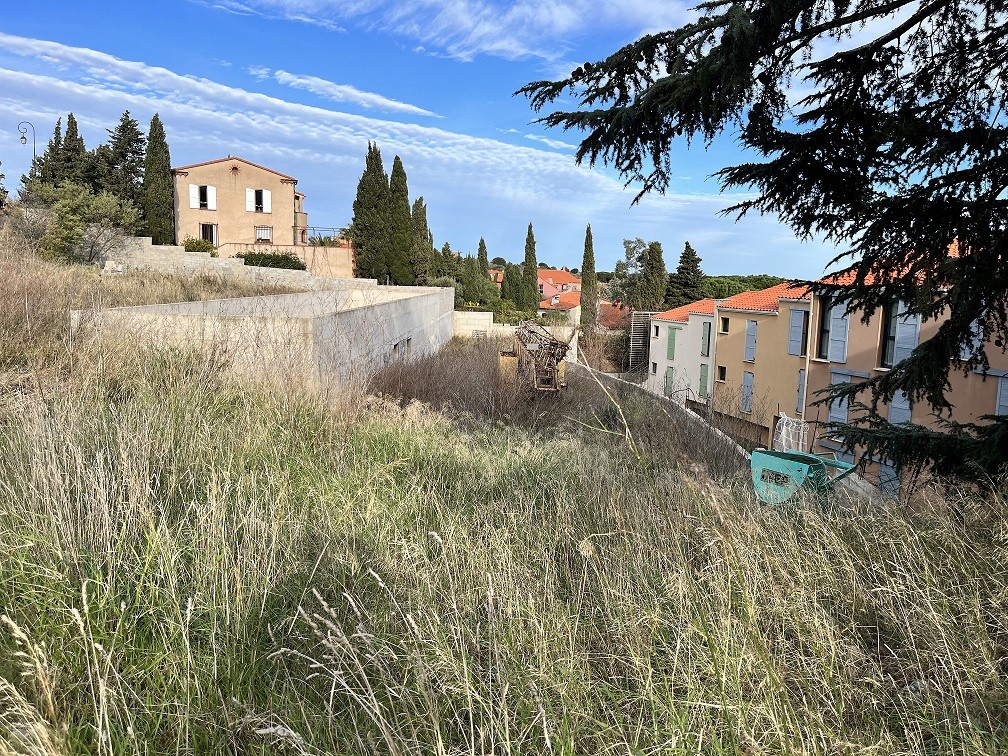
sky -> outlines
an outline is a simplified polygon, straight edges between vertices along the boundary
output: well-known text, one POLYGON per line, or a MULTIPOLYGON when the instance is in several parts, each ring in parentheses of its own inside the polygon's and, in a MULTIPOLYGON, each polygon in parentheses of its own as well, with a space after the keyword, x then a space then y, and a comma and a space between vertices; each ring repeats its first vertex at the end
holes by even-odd
POLYGON ((608 167, 575 164, 578 135, 538 125, 526 98, 512 94, 529 81, 560 78, 587 60, 598 60, 647 32, 678 26, 689 17, 689 4, 671 0, 413 0, 113 0, 73 2, 44 0, 34 3, 8 3, 0 19, 0 171, 12 192, 30 163, 32 144, 20 145, 19 122, 33 123, 40 155, 58 119, 73 111, 89 149, 102 142, 127 108, 145 132, 155 111, 165 124, 174 167, 235 154, 297 178, 311 226, 339 228, 348 224, 369 140, 378 143, 388 171, 396 154, 404 160, 412 200, 423 195, 436 244, 474 253, 482 235, 491 256, 521 261, 528 223, 534 226, 539 261, 559 267, 581 265, 586 224, 592 225, 597 269, 609 271, 623 254, 623 238, 661 241, 669 269, 674 269, 686 240, 697 250, 709 275, 766 273, 795 278, 817 278, 836 251, 815 242, 802 243, 773 216, 723 217, 718 213, 742 196, 722 193, 711 175, 723 166, 748 158, 730 133, 711 144, 677 148, 673 156, 674 177, 667 192, 630 204, 637 192, 608 167))

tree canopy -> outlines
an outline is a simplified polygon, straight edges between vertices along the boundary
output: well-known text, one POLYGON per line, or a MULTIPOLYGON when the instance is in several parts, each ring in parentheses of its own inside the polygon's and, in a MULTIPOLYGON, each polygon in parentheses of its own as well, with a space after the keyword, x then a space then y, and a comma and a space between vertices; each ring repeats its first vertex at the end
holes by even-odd
POLYGON ((949 421, 939 433, 908 425, 896 430, 881 423, 879 402, 889 402, 899 390, 941 414, 951 410, 949 372, 987 368, 989 344, 1003 349, 1008 340, 1008 255, 1004 235, 1008 216, 1008 115, 1005 110, 1005 49, 1008 38, 1005 0, 852 0, 836 3, 789 0, 712 0, 701 5, 696 19, 679 28, 647 35, 596 63, 585 63, 563 80, 534 82, 521 89, 538 111, 571 94, 576 109, 546 113, 544 123, 584 132, 576 159, 611 164, 643 193, 665 190, 672 175, 672 145, 678 140, 710 140, 731 131, 755 159, 718 171, 723 188, 750 191, 749 196, 724 212, 741 216, 749 211, 777 214, 801 239, 817 238, 836 245, 853 275, 841 280, 810 282, 814 294, 830 296, 864 319, 897 300, 905 303, 910 314, 941 322, 936 334, 890 370, 833 390, 833 396, 853 399, 866 388, 872 398, 860 420, 832 430, 899 463, 935 462, 938 471, 992 473, 1008 459, 1008 417, 987 417, 983 426, 966 426, 949 421), (948 254, 954 240, 959 255, 948 254), (970 349, 979 335, 980 349, 970 349))
POLYGON ((703 285, 705 276, 700 266, 702 260, 687 240, 676 269, 669 277, 665 302, 665 306, 670 309, 694 302, 703 298, 703 285))
POLYGON ((580 325, 583 337, 589 340, 593 338, 596 327, 598 312, 598 282, 595 271, 595 263, 592 233, 590 223, 586 229, 584 248, 581 270, 581 310, 580 325))

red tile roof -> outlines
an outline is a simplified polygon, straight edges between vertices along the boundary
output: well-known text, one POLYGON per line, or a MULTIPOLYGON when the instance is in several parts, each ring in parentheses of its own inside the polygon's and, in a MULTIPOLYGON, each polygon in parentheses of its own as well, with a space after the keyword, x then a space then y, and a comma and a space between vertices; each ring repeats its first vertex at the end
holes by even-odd
POLYGON ((780 299, 791 300, 810 300, 810 295, 805 287, 796 287, 786 282, 763 290, 743 292, 721 301, 718 308, 762 312, 779 313, 779 303, 780 299))
POLYGON ((564 284, 581 284, 581 279, 568 271, 561 269, 538 269, 538 276, 539 279, 550 283, 555 286, 560 286, 564 284))
MULTIPOLYGON (((902 276, 907 272, 905 268, 897 268, 889 270, 878 269, 878 273, 870 270, 866 276, 864 283, 869 286, 878 284, 882 285, 889 283, 902 276)), ((856 280, 857 265, 855 264, 843 270, 820 278, 819 282, 845 286, 852 284, 856 280)), ((954 239, 949 245, 947 251, 949 257, 956 258, 960 257, 958 239, 954 239)), ((918 277, 922 282, 926 278, 924 271, 919 271, 918 277)))
POLYGON ((173 173, 180 172, 184 172, 190 169, 228 161, 239 161, 246 164, 274 174, 279 176, 283 179, 297 183, 297 179, 269 168, 254 163, 245 159, 235 156, 226 157, 175 168, 171 169, 173 173))
POLYGON ((708 298, 672 309, 653 316, 653 319, 665 321, 687 322, 689 314, 708 315, 714 316, 715 300, 708 298))
POLYGON ((581 291, 567 291, 548 299, 542 300, 539 304, 539 309, 562 310, 570 310, 580 306, 581 291), (553 304, 554 300, 556 300, 556 304, 553 304))

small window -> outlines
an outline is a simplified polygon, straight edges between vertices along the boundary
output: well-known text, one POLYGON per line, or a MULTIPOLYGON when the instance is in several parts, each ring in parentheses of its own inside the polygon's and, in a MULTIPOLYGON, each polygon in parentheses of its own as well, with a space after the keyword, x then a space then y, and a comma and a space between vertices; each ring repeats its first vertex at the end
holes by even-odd
POLYGON ((882 333, 881 338, 879 360, 879 365, 890 369, 894 363, 896 341, 896 331, 898 308, 898 303, 894 303, 883 309, 882 333))
POLYGON ((653 338, 658 338, 659 334, 659 326, 654 324, 653 329, 653 338))
POLYGON ((726 381, 726 376, 727 372, 726 370, 726 366, 722 365, 717 365, 717 380, 721 382, 726 381))
POLYGON ((208 186, 202 184, 199 188, 199 209, 208 209, 209 205, 208 186))
POLYGON ((657 373, 657 369, 658 367, 656 362, 652 362, 651 365, 651 373, 654 375, 658 374, 657 373))
POLYGON ((721 317, 720 321, 721 323, 720 329, 720 333, 727 334, 729 331, 729 317, 721 317))
POLYGON ((819 329, 818 335, 816 357, 824 360, 829 358, 830 327, 831 315, 831 304, 829 298, 823 297, 820 310, 819 329))
POLYGON ((255 226, 255 242, 258 244, 263 243, 268 244, 272 244, 272 228, 264 226, 255 226))
POLYGON ((264 197, 262 189, 256 189, 255 191, 254 198, 255 212, 264 212, 264 197))
POLYGON ((215 247, 218 246, 217 228, 217 224, 210 224, 204 223, 200 225, 200 238, 207 241, 211 242, 215 247))

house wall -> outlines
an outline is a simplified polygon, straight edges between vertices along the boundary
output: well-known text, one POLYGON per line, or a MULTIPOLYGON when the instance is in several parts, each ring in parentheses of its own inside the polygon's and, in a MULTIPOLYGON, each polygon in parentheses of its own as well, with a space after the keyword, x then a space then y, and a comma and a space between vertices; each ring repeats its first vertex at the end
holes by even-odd
MULTIPOLYGON (((830 386, 834 374, 846 374, 853 381, 874 377, 888 370, 880 365, 884 315, 879 310, 864 324, 856 313, 847 318, 847 346, 845 360, 817 358, 821 319, 824 315, 822 297, 816 297, 813 302, 808 384, 805 416, 813 425, 809 438, 814 453, 829 453, 839 450, 839 445, 825 437, 820 426, 829 420, 828 406, 813 404, 823 397, 815 395, 830 386)), ((954 406, 951 418, 959 422, 983 422, 981 416, 996 414, 1000 378, 1008 375, 1008 355, 996 346, 988 345, 988 358, 992 369, 986 377, 974 372, 965 375, 959 370, 949 374, 951 387, 945 395, 954 406)), ((921 402, 910 407, 910 422, 928 427, 937 427, 937 420, 929 407, 921 402)), ((921 321, 918 343, 934 336, 943 320, 921 321)), ((880 476, 879 460, 866 460, 865 479, 875 484, 880 476)), ((880 414, 889 418, 891 409, 888 404, 881 404, 880 414)), ((849 461, 862 459, 856 450, 854 455, 845 455, 849 461)), ((866 402, 870 396, 864 392, 858 399, 866 402)), ((849 409, 848 418, 854 418, 854 409, 849 409)))
POLYGON ((726 415, 738 417, 751 424, 750 433, 752 441, 767 448, 772 447, 772 435, 777 419, 783 414, 793 417, 802 415, 805 403, 799 404, 799 381, 806 364, 806 356, 788 354, 791 309, 808 310, 808 303, 789 303, 781 300, 779 313, 765 313, 717 308, 714 323, 716 341, 712 406, 714 410, 726 415), (750 412, 744 412, 740 405, 745 371, 753 374, 753 393, 750 412), (745 359, 747 321, 756 321, 756 342, 755 359, 751 361, 745 359), (728 333, 721 332, 721 318, 728 318, 728 333), (720 381, 718 371, 723 366, 725 370, 725 379, 720 381))
POLYGON ((713 384, 716 346, 714 330, 714 320, 712 316, 691 314, 687 322, 651 320, 650 361, 646 387, 655 394, 666 395, 682 403, 689 399, 696 400, 709 395, 713 384), (710 323, 711 329, 709 356, 702 355, 703 322, 710 323), (668 335, 671 330, 676 331, 674 358, 668 358, 668 335), (701 391, 701 365, 708 365, 704 392, 701 391))
POLYGON ((218 244, 256 244, 255 226, 272 227, 272 240, 275 245, 295 245, 295 182, 241 160, 225 160, 173 172, 175 187, 175 208, 176 238, 180 244, 187 237, 200 238, 200 223, 216 223, 218 228, 218 244), (190 185, 208 185, 216 188, 216 210, 190 208, 190 185), (246 188, 270 190, 272 202, 271 212, 249 212, 246 208, 246 188))

